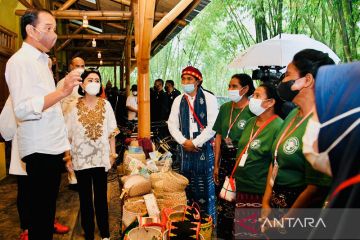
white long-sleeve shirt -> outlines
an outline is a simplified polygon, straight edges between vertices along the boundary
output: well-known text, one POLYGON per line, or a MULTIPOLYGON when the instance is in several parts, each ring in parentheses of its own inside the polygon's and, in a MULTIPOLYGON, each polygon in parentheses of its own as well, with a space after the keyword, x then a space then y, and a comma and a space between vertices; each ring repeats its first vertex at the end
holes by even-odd
MULTIPOLYGON (((207 125, 203 131, 195 138, 192 137, 194 133, 200 131, 200 129, 194 129, 191 124, 196 122, 190 109, 189 108, 190 130, 190 135, 193 143, 195 147, 200 147, 214 136, 216 132, 212 130, 213 126, 215 122, 219 111, 218 108, 217 100, 215 96, 203 90, 205 97, 207 112, 207 125)), ((180 129, 179 117, 180 111, 180 106, 181 100, 184 94, 182 94, 175 98, 172 106, 170 115, 168 121, 168 127, 170 132, 173 137, 179 144, 183 144, 187 140, 182 133, 180 129)), ((194 102, 195 98, 185 93, 187 96, 192 107, 194 106, 194 102)))
POLYGON ((5 75, 6 80, 13 103, 15 115, 19 121, 17 133, 20 158, 22 158, 33 153, 58 154, 70 149, 70 146, 67 137, 66 128, 60 104, 59 102, 44 111, 42 110, 44 105, 44 97, 56 90, 54 81, 48 65, 48 55, 41 52, 32 46, 24 42, 22 46, 8 61, 6 66, 5 75))
POLYGON ((0 115, 0 132, 3 138, 7 141, 12 140, 11 155, 10 165, 9 170, 9 174, 16 175, 27 175, 25 163, 21 161, 18 150, 18 144, 16 132, 17 128, 17 121, 14 113, 11 98, 9 96, 0 115))

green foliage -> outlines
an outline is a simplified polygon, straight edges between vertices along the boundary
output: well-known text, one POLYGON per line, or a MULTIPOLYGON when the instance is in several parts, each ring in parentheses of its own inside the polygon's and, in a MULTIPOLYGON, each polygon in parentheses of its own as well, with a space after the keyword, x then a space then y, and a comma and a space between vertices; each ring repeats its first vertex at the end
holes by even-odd
MULTIPOLYGON (((213 0, 199 15, 155 56, 151 60, 150 69, 151 73, 150 77, 152 86, 154 80, 158 78, 174 80, 177 88, 181 89, 181 70, 190 63, 202 71, 204 79, 203 86, 218 95, 226 95, 227 86, 232 74, 245 72, 241 69, 233 70, 228 68, 228 64, 233 60, 235 56, 256 42, 260 42, 276 35, 280 32, 287 33, 305 34, 329 46, 344 62, 349 61, 359 60, 360 33, 359 29, 360 11, 360 0, 240 0, 213 0)), ((136 69, 131 76, 131 82, 136 83, 136 69)), ((112 68, 108 77, 112 80, 113 72, 112 68)))

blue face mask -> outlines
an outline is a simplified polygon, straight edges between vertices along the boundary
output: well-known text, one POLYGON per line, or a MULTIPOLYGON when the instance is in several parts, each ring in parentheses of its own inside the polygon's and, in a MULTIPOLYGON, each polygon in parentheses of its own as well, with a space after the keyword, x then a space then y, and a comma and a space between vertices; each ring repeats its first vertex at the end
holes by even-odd
POLYGON ((195 85, 193 84, 182 84, 183 91, 188 94, 194 91, 195 89, 195 85))

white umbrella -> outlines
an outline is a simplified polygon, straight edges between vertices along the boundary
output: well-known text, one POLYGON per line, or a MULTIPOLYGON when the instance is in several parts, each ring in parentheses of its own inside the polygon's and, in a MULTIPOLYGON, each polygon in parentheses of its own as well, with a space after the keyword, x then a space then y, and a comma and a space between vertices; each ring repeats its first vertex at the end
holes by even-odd
POLYGON ((237 56, 229 66, 231 68, 256 68, 259 66, 287 66, 292 60, 294 55, 301 50, 309 48, 317 50, 328 53, 329 57, 333 59, 335 63, 339 63, 340 59, 329 47, 324 44, 309 37, 303 34, 282 34, 276 36, 273 38, 254 45, 250 47, 242 53, 237 56))

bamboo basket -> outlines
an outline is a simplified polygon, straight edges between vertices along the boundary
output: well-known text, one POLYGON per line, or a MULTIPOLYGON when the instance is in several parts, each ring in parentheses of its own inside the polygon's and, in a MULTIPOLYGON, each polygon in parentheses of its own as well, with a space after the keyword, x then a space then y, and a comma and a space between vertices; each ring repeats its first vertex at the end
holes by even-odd
POLYGON ((139 227, 132 229, 128 234, 127 239, 130 240, 161 240, 162 238, 162 232, 159 230, 155 228, 151 227, 139 227))
POLYGON ((163 187, 165 192, 180 192, 184 191, 188 184, 189 184, 189 180, 185 177, 184 176, 173 171, 169 171, 164 174, 165 175, 163 183, 163 187))
POLYGON ((130 202, 125 202, 123 208, 122 223, 125 228, 129 226, 130 224, 136 220, 138 216, 144 216, 147 212, 145 202, 146 201, 140 200, 136 201, 130 202))
POLYGON ((200 228, 200 233, 204 238, 204 240, 210 240, 212 239, 213 225, 213 221, 211 217, 206 217, 210 220, 209 221, 205 223, 201 223, 200 228))
MULTIPOLYGON (((170 240, 169 236, 168 235, 169 230, 165 230, 167 231, 164 231, 162 240, 163 239, 164 240, 170 240)), ((199 239, 202 240, 206 240, 200 232, 199 237, 199 239)))

